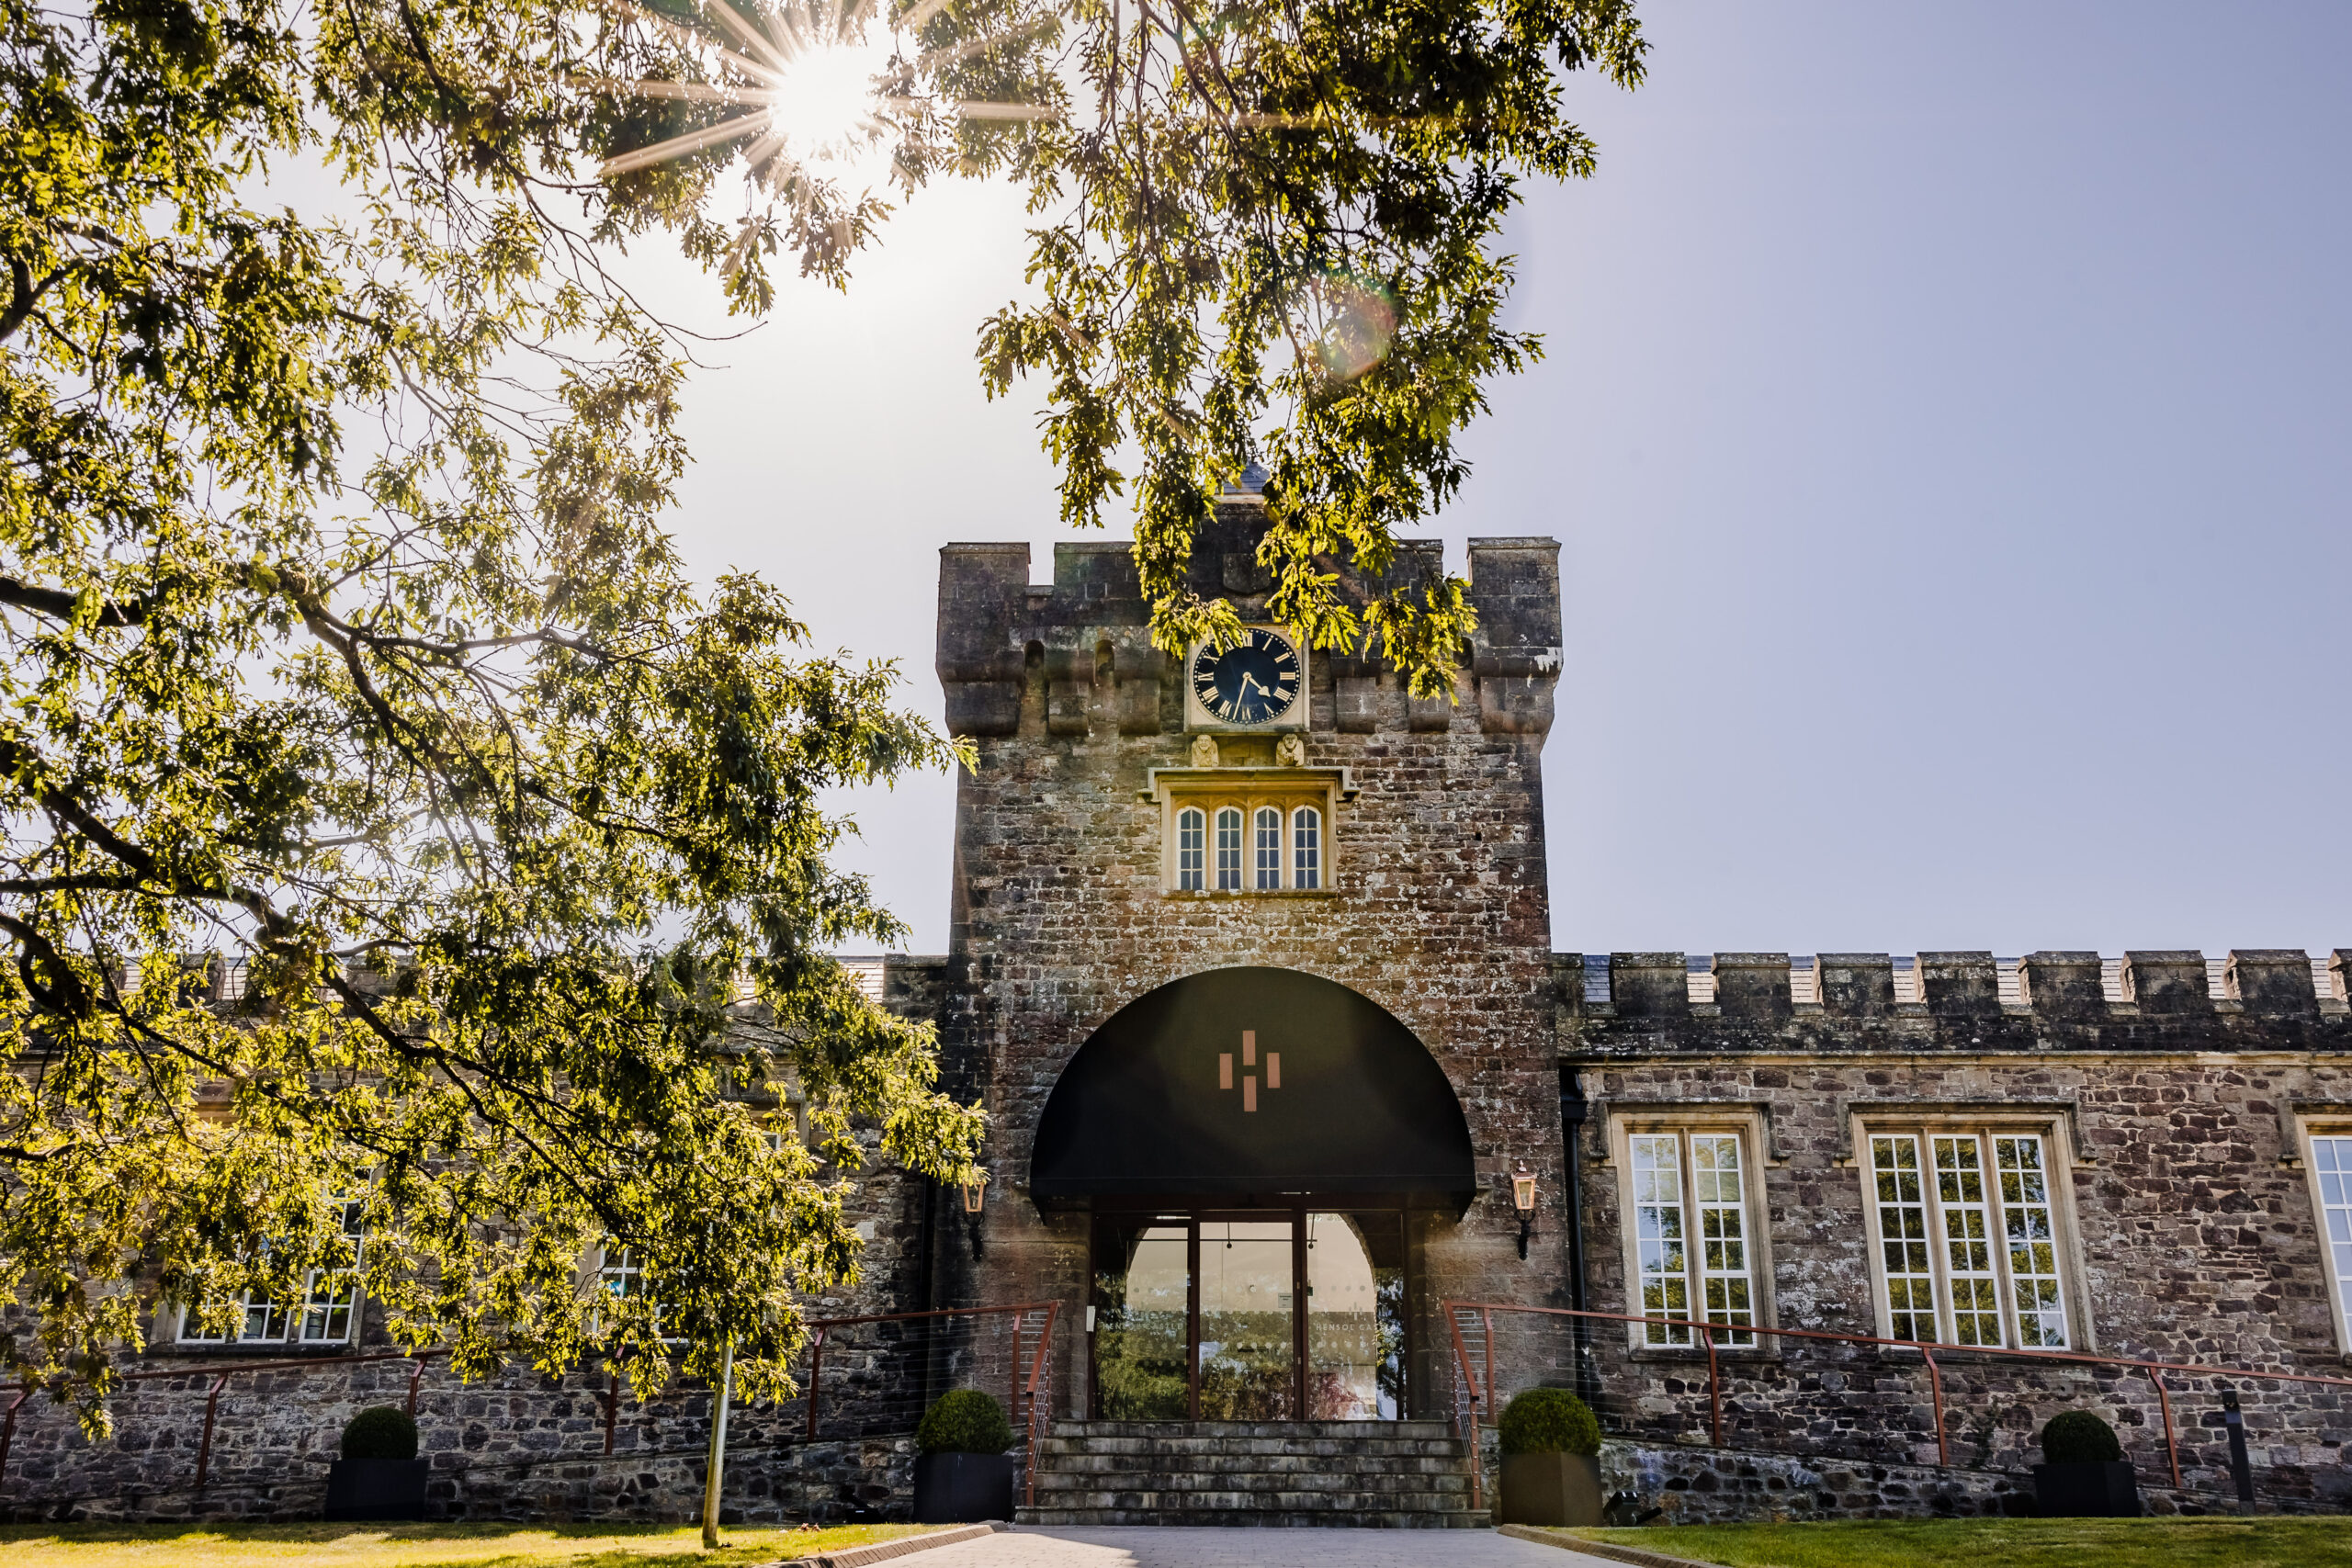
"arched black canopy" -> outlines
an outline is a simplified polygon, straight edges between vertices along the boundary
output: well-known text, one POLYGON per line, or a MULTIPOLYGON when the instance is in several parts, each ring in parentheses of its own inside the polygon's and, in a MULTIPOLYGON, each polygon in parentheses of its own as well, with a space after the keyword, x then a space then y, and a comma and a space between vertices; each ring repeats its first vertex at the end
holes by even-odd
POLYGON ((1460 1206, 1475 1194, 1472 1151, 1463 1111, 1444 1072, 1413 1033, 1380 1006, 1342 985, 1308 974, 1272 967, 1234 967, 1202 973, 1164 985, 1126 1005, 1098 1029, 1062 1073, 1040 1118, 1032 1157, 1031 1196, 1046 1208, 1102 1196, 1316 1193, 1395 1194, 1409 1201, 1460 1206))

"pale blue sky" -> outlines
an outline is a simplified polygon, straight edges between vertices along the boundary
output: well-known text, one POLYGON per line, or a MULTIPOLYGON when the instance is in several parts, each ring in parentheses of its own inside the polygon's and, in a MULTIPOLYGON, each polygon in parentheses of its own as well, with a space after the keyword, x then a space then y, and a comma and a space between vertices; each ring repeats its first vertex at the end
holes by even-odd
MULTIPOLYGON (((1537 533, 1564 541, 1568 674, 1546 760, 1555 944, 1564 949, 1844 950, 2350 946, 2352 712, 2352 6, 1781 4, 1653 5, 1652 82, 1632 96, 1583 81, 1573 100, 1602 147, 1595 181, 1535 191, 1510 241, 1521 259, 1516 323, 1548 334, 1548 363, 1495 389, 1464 495, 1424 531, 1446 537, 1537 533)), ((755 568, 783 584, 827 645, 902 660, 910 704, 938 714, 931 661, 937 546, 950 539, 1033 539, 1041 580, 1056 536, 1053 477, 1033 437, 1037 394, 988 406, 969 357, 979 316, 1019 287, 1019 208, 1003 191, 941 187, 900 213, 847 298, 790 288, 771 325, 717 352, 688 400, 696 462, 676 527, 696 569, 755 568)), ((854 803, 866 840, 849 854, 915 930, 915 951, 944 948, 952 786, 932 778, 854 803)), ((701 284, 667 270, 683 305, 701 284)))

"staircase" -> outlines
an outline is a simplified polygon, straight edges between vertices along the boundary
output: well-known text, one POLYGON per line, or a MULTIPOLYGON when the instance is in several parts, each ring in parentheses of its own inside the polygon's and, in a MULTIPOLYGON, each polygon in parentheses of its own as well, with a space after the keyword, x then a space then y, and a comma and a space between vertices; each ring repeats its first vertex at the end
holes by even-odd
POLYGON ((1486 1509, 1473 1509, 1468 1450, 1442 1421, 1275 1423, 1136 1423, 1056 1422, 1039 1447, 1035 1506, 1017 1509, 1018 1522, 1043 1525, 1374 1526, 1395 1528, 1478 1528, 1490 1522, 1486 1509))

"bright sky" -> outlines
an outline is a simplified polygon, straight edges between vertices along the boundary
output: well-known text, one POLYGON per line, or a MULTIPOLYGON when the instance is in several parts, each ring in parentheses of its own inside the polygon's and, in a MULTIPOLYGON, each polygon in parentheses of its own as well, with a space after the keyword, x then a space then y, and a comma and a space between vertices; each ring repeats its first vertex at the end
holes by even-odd
MULTIPOLYGON (((2352 277, 2352 6, 2018 3, 1935 6, 1652 3, 1652 82, 1634 96, 1579 82, 1576 110, 1602 142, 1594 182, 1536 191, 1511 242, 1521 260, 1516 323, 1548 334, 1548 363, 1495 389, 1464 495, 1431 525, 1458 570, 1468 536, 1550 533, 1564 541, 1568 671, 1545 758, 1555 945, 1565 950, 1849 950, 2352 946, 2351 621, 2352 277)), ((698 459, 676 527, 696 570, 755 569, 784 586, 826 645, 901 661, 910 705, 938 716, 932 661, 937 547, 949 540, 1032 539, 1034 579, 1049 577, 1057 496, 1033 428, 1041 391, 986 404, 970 356, 979 319, 1020 287, 1021 211, 1005 191, 941 186, 899 213, 846 298, 804 284, 691 389, 687 429, 698 459)), ((953 786, 935 777, 854 801, 865 840, 850 853, 929 953, 944 949, 953 786)))

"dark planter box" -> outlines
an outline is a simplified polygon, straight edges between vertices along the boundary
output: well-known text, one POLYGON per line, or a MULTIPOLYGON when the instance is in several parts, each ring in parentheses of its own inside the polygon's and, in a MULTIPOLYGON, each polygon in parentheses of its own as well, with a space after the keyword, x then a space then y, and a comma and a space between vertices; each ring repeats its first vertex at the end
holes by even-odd
POLYGON ((424 1501, 429 1463, 428 1460, 340 1459, 331 1463, 323 1517, 329 1521, 421 1521, 424 1517, 424 1501))
POLYGON ((2039 1509, 2043 1517, 2138 1517, 2143 1512, 2133 1469, 2129 1461, 2044 1463, 2033 1467, 2039 1509))
POLYGON ((914 1471, 914 1520, 919 1523, 967 1523, 1012 1519, 1013 1461, 1010 1455, 940 1452, 919 1457, 914 1471))
POLYGON ((1598 1456, 1553 1453, 1502 1455, 1497 1523, 1544 1526, 1597 1526, 1602 1524, 1604 1505, 1598 1456))

